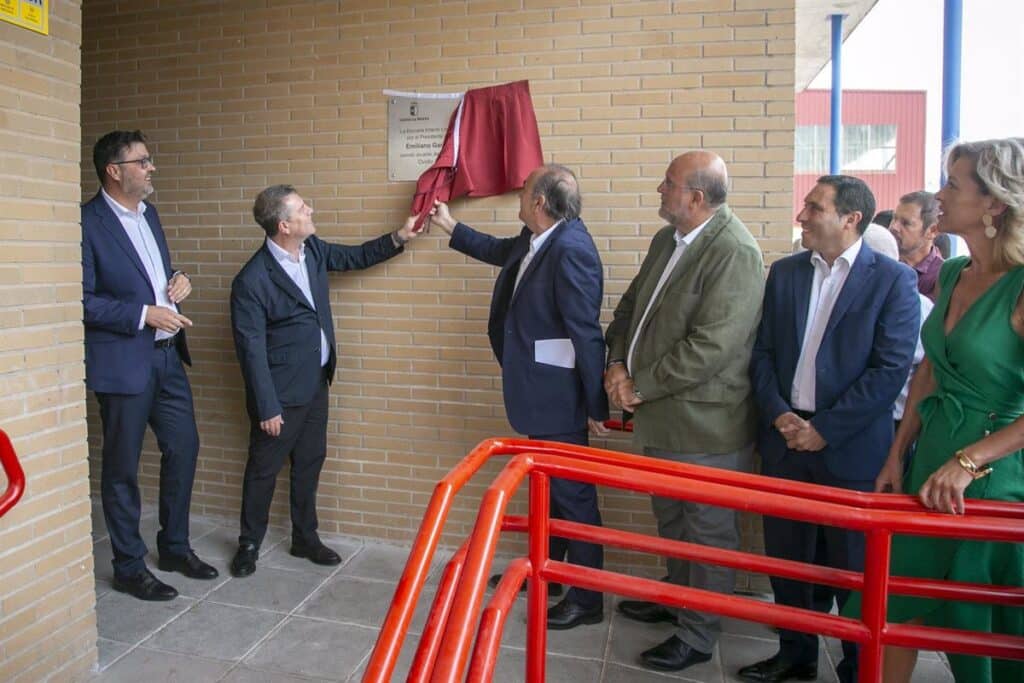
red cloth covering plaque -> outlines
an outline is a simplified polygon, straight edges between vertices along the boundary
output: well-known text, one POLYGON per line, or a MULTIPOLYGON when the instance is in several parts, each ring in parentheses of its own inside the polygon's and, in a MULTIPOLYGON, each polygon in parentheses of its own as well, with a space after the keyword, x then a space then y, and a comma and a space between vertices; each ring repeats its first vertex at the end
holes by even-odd
POLYGON ((512 83, 467 91, 451 118, 441 150, 433 165, 419 177, 412 205, 412 213, 419 215, 415 229, 420 230, 435 199, 446 201, 463 196, 480 197, 502 194, 522 187, 527 176, 543 162, 543 153, 527 80, 512 83))

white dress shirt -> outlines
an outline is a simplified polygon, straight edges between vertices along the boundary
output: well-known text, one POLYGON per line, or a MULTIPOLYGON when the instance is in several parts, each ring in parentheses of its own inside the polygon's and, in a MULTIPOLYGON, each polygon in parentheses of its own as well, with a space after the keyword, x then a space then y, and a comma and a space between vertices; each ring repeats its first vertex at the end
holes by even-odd
POLYGON ((841 254, 831 267, 817 251, 812 253, 811 262, 815 269, 808 306, 807 318, 801 350, 794 375, 791 393, 791 406, 795 409, 812 412, 816 412, 816 358, 830 317, 863 243, 859 237, 856 242, 841 254))
MULTIPOLYGON (((137 253, 146 272, 155 296, 156 305, 178 312, 177 306, 168 298, 168 279, 164 270, 161 255, 151 229, 145 217, 145 203, 140 201, 134 210, 126 208, 111 197, 105 190, 101 189, 101 194, 121 224, 137 253)), ((171 333, 156 328, 154 340, 159 341, 173 337, 175 333, 171 333)), ((143 306, 138 328, 143 330, 148 305, 143 306)))
POLYGON ((653 304, 687 247, 691 244, 712 218, 711 217, 683 236, 677 230, 673 234, 676 246, 659 278, 655 288, 641 318, 629 347, 626 359, 627 371, 632 377, 632 359, 638 338, 653 304))
MULTIPOLYGON (((924 358, 924 351, 919 331, 918 337, 912 364, 909 375, 901 391, 894 404, 893 416, 895 420, 901 420, 904 414, 906 402, 909 395, 909 388, 915 372, 924 358)), ((929 298, 924 295, 919 293, 920 311, 920 326, 922 327, 927 318, 930 314, 934 306, 933 302, 929 298)))
POLYGON ((538 235, 538 234, 531 235, 529 249, 527 253, 521 260, 514 286, 513 295, 517 289, 526 270, 536 253, 554 230, 562 221, 559 220, 546 230, 538 235))
MULTIPOLYGON (((312 295, 308 272, 306 265, 305 243, 300 244, 298 260, 295 260, 289 252, 267 237, 266 243, 273 256, 288 276, 298 287, 312 308, 316 311, 316 306, 312 295)), ((321 351, 321 367, 325 367, 329 360, 330 348, 325 333, 321 327, 320 331, 321 341, 320 347, 321 351)))

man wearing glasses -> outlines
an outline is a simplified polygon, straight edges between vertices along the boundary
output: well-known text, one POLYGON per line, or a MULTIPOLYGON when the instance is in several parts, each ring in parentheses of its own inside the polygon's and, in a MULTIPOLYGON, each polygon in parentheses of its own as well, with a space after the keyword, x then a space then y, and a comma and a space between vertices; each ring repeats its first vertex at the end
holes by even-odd
POLYGON ((191 363, 183 329, 193 324, 177 308, 192 291, 188 275, 172 269, 166 240, 155 207, 144 200, 154 191, 151 178, 155 168, 141 131, 112 131, 98 140, 93 149, 94 164, 102 189, 81 208, 86 385, 95 392, 99 403, 103 430, 101 487, 103 509, 113 551, 113 588, 142 600, 172 600, 178 591, 156 578, 145 565, 147 547, 139 532, 140 506, 138 467, 146 424, 151 425, 161 451, 158 548, 160 569, 203 580, 217 578, 218 571, 198 558, 189 545, 189 508, 199 444, 190 385, 182 363, 191 363))

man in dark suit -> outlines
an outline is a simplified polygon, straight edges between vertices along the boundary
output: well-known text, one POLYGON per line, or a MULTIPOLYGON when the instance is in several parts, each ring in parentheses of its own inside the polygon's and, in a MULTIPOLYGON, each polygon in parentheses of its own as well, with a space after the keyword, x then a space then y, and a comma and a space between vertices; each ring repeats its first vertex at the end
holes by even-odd
POLYGON ((189 508, 199 444, 190 385, 181 362, 191 363, 184 330, 192 322, 180 313, 177 306, 192 292, 188 275, 172 270, 167 244, 155 207, 144 200, 154 191, 150 176, 156 169, 141 131, 114 131, 97 140, 92 157, 102 190, 82 207, 83 293, 87 387, 96 392, 103 428, 101 487, 104 514, 113 549, 114 589, 144 600, 171 600, 178 592, 155 577, 145 566, 146 547, 139 532, 140 503, 138 465, 146 424, 154 430, 161 452, 158 549, 160 569, 199 579, 215 579, 218 571, 195 556, 189 544, 189 508))
MULTIPOLYGON (((758 444, 764 475, 870 492, 893 439, 892 406, 909 372, 918 335, 919 306, 914 273, 909 267, 874 253, 861 239, 875 208, 874 196, 861 180, 847 176, 823 176, 807 196, 798 217, 805 251, 775 262, 768 277, 762 317, 749 368, 760 413, 758 444)), ((767 516, 764 521, 766 551, 769 555, 809 563, 822 558, 829 566, 862 571, 865 541, 861 533, 767 516), (819 530, 824 544, 818 550, 819 530)), ((817 636, 782 629, 778 654, 739 670, 740 678, 758 683, 816 678, 818 658, 817 636)), ((834 598, 842 606, 849 593, 772 577, 776 603, 828 612, 834 598)), ((856 681, 856 646, 844 642, 844 659, 836 669, 841 681, 856 681)))
POLYGON ((286 459, 290 459, 291 554, 322 565, 340 564, 340 555, 322 543, 317 533, 316 490, 325 458, 329 387, 337 364, 335 336, 330 306, 328 272, 365 269, 403 252, 405 243, 415 235, 412 230, 415 217, 410 217, 402 228, 356 247, 328 243, 316 237, 311 208, 290 185, 274 185, 257 195, 253 209, 255 220, 266 231, 266 240, 232 280, 231 315, 236 351, 244 378, 250 426, 249 455, 244 474, 239 547, 231 564, 231 573, 238 578, 254 573, 260 545, 266 532, 276 478, 286 459))
MULTIPOLYGON (((509 422, 515 430, 536 439, 588 445, 588 432, 607 433, 602 423, 608 416, 607 399, 602 387, 604 345, 599 321, 603 287, 602 265, 595 246, 580 216, 581 200, 576 176, 565 166, 551 164, 537 168, 529 175, 520 194, 520 219, 525 224, 518 236, 501 239, 486 235, 452 219, 447 206, 437 201, 432 221, 451 235, 450 246, 471 257, 501 268, 495 284, 488 326, 489 341, 502 370, 504 401, 509 422)), ((551 517, 594 525, 601 525, 595 485, 554 478, 551 482, 551 517)), ((603 598, 599 592, 572 588, 563 600, 548 610, 548 628, 569 629, 578 625, 599 623, 603 618, 603 598)), ((603 567, 603 551, 600 545, 551 537, 550 557, 560 560, 567 554, 570 563, 597 568, 603 567)))
MULTIPOLYGON (((612 404, 634 412, 634 445, 646 455, 667 460, 739 471, 751 469, 755 418, 747 365, 759 314, 764 277, 761 250, 751 234, 727 204, 728 173, 724 161, 715 153, 698 150, 685 153, 672 160, 658 189, 661 199, 659 214, 668 224, 656 233, 639 271, 621 298, 606 334, 609 356, 605 385, 612 404)), ((649 669, 674 672, 710 660, 721 631, 719 616, 686 609, 670 610, 649 601, 624 600, 617 607, 628 618, 644 622, 672 622, 679 627, 671 637, 640 654, 640 663, 649 669)), ((652 505, 661 537, 729 549, 739 548, 739 528, 735 510, 655 496, 652 505)), ((736 585, 734 569, 668 558, 668 582, 730 594, 736 585)))

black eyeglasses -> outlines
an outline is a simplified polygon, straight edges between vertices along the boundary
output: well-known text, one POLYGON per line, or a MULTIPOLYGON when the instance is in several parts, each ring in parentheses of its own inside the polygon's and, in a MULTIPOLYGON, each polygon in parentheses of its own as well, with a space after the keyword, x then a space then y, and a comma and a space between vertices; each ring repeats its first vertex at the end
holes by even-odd
POLYGON ((155 168, 151 155, 137 159, 133 159, 113 162, 109 162, 114 165, 119 165, 136 163, 142 168, 152 167, 155 168))

